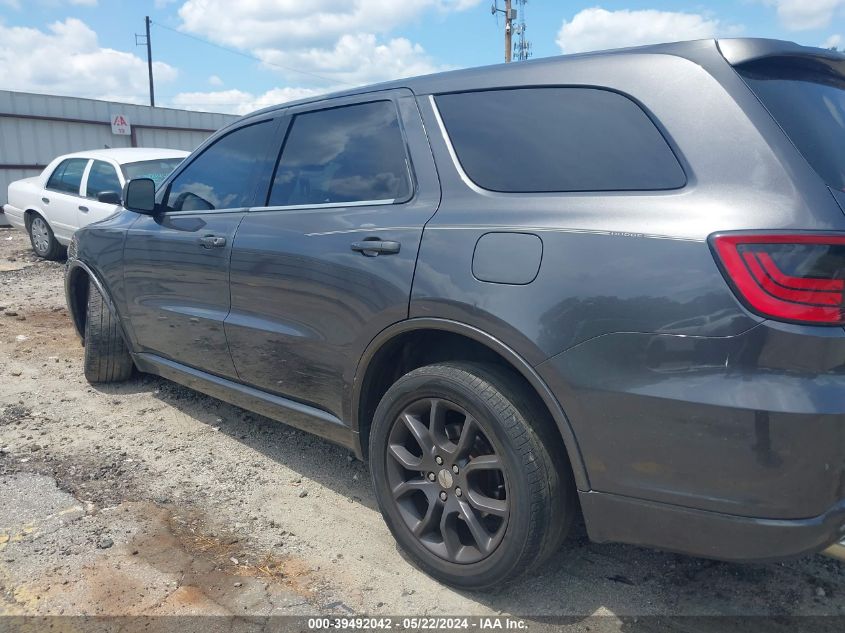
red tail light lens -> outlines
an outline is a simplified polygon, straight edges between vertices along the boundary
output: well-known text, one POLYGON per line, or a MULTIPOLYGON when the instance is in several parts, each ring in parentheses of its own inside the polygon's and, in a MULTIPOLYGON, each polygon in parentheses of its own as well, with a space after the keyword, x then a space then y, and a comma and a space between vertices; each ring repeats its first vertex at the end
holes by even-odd
POLYGON ((723 234, 710 237, 711 245, 728 279, 741 300, 752 310, 765 317, 777 320, 822 325, 845 325, 845 235, 771 234, 723 234))

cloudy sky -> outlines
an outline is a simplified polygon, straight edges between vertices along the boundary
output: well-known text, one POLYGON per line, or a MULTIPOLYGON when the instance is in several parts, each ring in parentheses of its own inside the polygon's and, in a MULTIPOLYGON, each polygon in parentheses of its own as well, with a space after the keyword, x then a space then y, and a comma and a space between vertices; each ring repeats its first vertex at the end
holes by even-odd
MULTIPOLYGON (((135 33, 143 33, 145 15, 152 16, 157 105, 242 113, 274 103, 335 89, 449 69, 501 62, 503 23, 490 15, 491 0, 0 0, 0 88, 143 103, 148 99, 145 49, 135 45, 135 33)), ((788 39, 807 45, 845 47, 845 0, 752 0, 696 2, 624 1, 585 2, 550 0, 529 0, 525 13, 535 57, 665 41, 742 35, 788 39)))

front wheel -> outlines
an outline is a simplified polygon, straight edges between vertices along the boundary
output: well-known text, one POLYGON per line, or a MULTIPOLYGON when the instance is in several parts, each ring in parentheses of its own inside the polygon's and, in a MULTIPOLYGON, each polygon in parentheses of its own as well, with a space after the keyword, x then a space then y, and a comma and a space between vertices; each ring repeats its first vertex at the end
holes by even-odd
POLYGON ((87 308, 84 339, 84 374, 89 383, 104 383, 124 381, 132 375, 133 362, 121 332, 119 323, 106 304, 103 297, 93 282, 89 282, 87 308))
POLYGON ((424 572, 447 584, 469 589, 482 589, 514 578, 540 562, 558 546, 568 530, 572 515, 572 489, 532 422, 541 423, 514 377, 493 367, 471 363, 446 363, 418 368, 399 379, 386 393, 375 412, 370 440, 371 472, 378 502, 387 525, 402 548, 424 572))

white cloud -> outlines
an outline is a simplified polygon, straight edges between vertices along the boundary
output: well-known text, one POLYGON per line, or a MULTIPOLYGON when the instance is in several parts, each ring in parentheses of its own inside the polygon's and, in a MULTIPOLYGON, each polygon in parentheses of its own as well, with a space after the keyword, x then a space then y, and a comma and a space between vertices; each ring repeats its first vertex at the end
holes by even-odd
POLYGON ((835 48, 839 49, 843 44, 845 40, 842 35, 838 34, 834 34, 829 37, 825 41, 821 46, 823 48, 835 48))
POLYGON ((724 30, 718 20, 708 18, 700 14, 651 10, 628 10, 610 11, 597 7, 581 10, 569 21, 564 20, 556 41, 562 52, 571 53, 684 40, 711 38, 716 36, 721 30, 736 31, 736 26, 724 30))
POLYGON ((72 5, 88 7, 96 7, 98 3, 98 0, 69 0, 69 3, 72 5))
POLYGON ((389 32, 416 19, 426 12, 462 11, 479 5, 483 0, 324 0, 255 0, 234 3, 229 0, 187 0, 179 10, 183 29, 221 44, 249 51, 282 73, 289 80, 294 78, 302 84, 342 84, 357 85, 440 70, 420 45, 403 38, 389 38, 389 32))
POLYGON ((241 48, 288 47, 323 45, 331 44, 343 35, 353 33, 385 33, 398 26, 410 22, 427 10, 465 10, 480 4, 481 0, 311 0, 255 0, 236 2, 229 0, 187 0, 179 10, 185 30, 207 37, 217 42, 241 48))
MULTIPOLYGON (((342 35, 334 46, 322 48, 315 47, 296 50, 262 49, 254 51, 256 55, 266 63, 301 69, 327 78, 336 83, 350 85, 374 83, 380 81, 430 73, 444 68, 434 63, 421 46, 403 38, 395 38, 381 45, 374 34, 342 35)), ((296 73, 287 72, 287 76, 301 76, 296 73)))
POLYGON ((19 0, 0 0, 0 7, 4 6, 11 9, 15 10, 19 10, 21 7, 19 0))
POLYGON ((834 18, 845 17, 845 0, 767 0, 766 4, 775 6, 780 21, 787 28, 793 30, 806 30, 824 28, 830 25, 834 18))
MULTIPOLYGON (((146 61, 135 55, 99 46, 96 33, 80 20, 69 18, 49 25, 46 31, 27 27, 10 27, 0 22, 0 75, 5 89, 142 103, 146 101, 148 86, 146 61)), ((178 70, 163 62, 154 62, 154 71, 157 85, 174 80, 178 70)))
POLYGON ((208 77, 208 83, 213 86, 218 87, 225 85, 223 81, 219 76, 213 74, 208 77))
POLYGON ((221 112, 237 114, 246 114, 262 108, 312 96, 324 93, 324 90, 293 87, 275 88, 259 95, 234 89, 230 90, 206 92, 188 92, 177 94, 168 105, 193 110, 221 112))

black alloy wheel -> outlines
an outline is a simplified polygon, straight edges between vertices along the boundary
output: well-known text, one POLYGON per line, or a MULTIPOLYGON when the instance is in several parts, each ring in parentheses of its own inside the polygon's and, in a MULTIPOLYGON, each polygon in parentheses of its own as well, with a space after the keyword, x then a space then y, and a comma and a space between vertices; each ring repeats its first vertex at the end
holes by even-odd
POLYGON ((375 412, 369 438, 369 452, 372 480, 382 515, 402 550, 420 569, 444 583, 467 589, 483 589, 502 584, 539 565, 558 548, 568 531, 575 511, 571 472, 554 423, 519 378, 505 368, 488 364, 454 361, 420 367, 402 376, 384 394, 375 412))
POLYGON ((456 563, 474 563, 490 555, 502 541, 510 512, 506 479, 502 461, 475 419, 464 409, 455 403, 437 398, 426 398, 413 402, 403 410, 394 422, 389 439, 388 481, 401 516, 410 530, 431 552, 448 561, 456 563))

